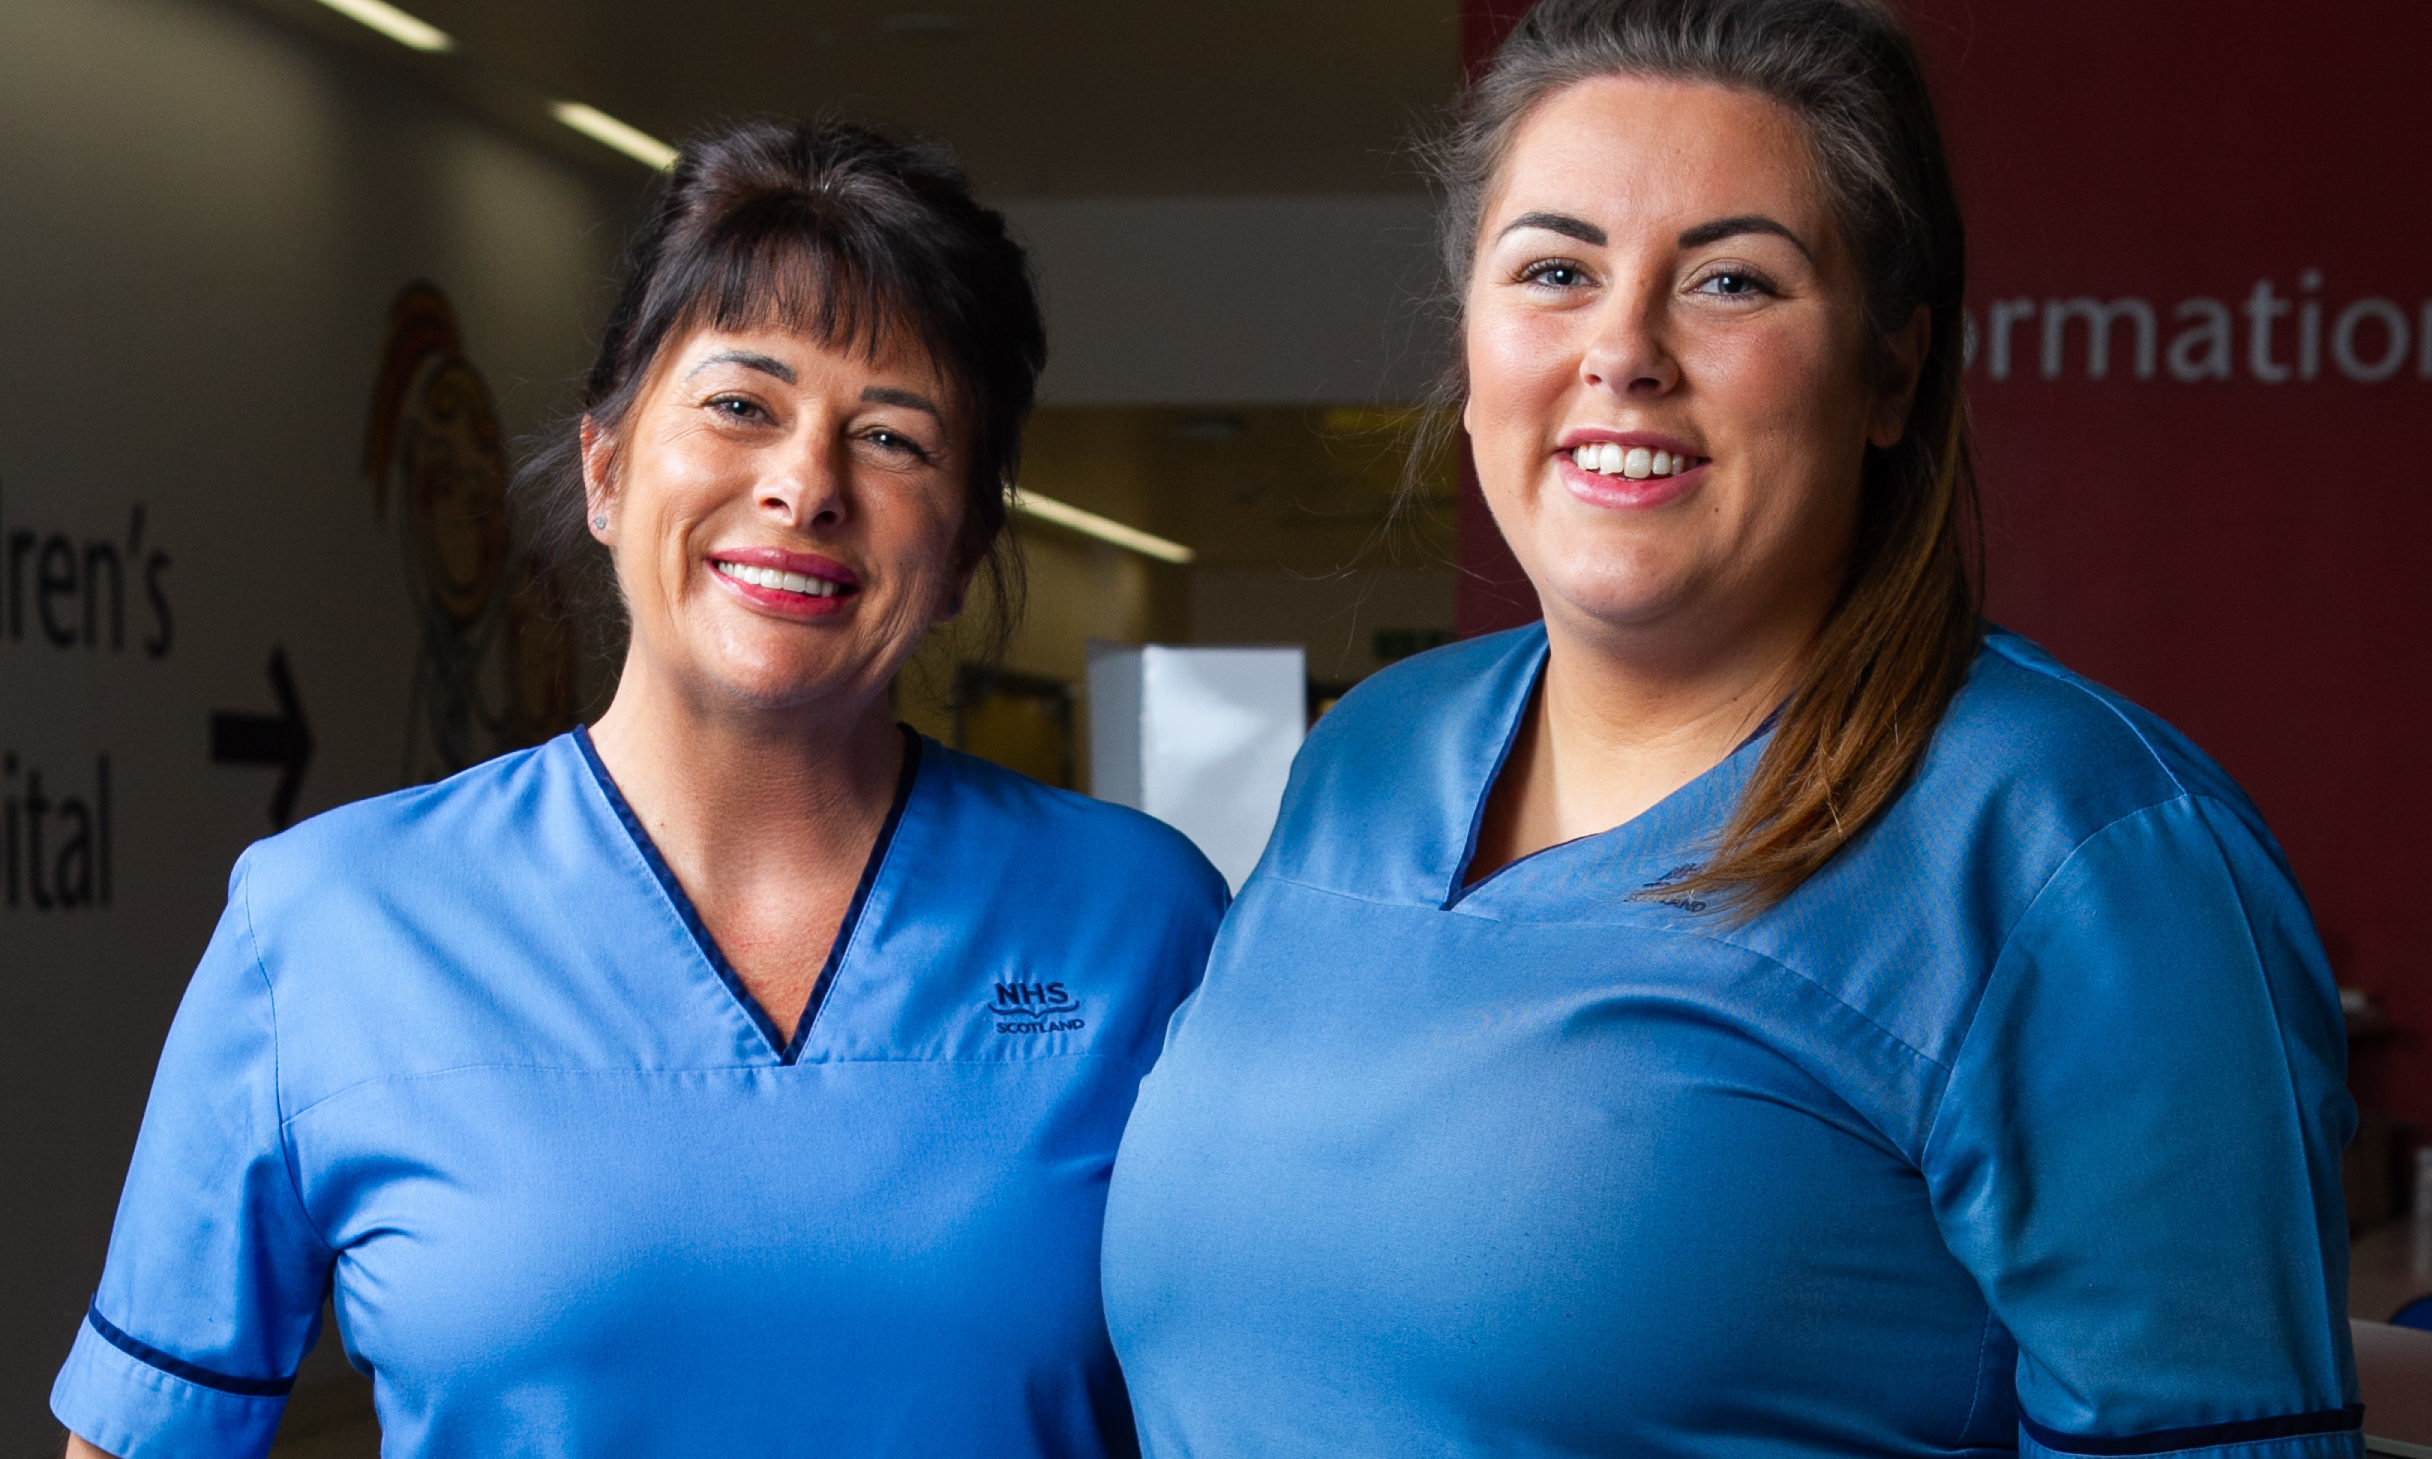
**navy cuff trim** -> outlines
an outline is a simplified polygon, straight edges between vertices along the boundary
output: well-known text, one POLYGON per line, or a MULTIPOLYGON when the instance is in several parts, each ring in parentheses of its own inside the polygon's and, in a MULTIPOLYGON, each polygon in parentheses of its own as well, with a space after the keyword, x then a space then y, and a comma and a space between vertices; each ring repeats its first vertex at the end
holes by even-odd
POLYGON ((288 1395, 294 1385, 294 1376, 272 1379, 250 1378, 226 1374, 184 1361, 150 1346, 123 1331, 103 1317, 96 1305, 88 1307, 87 1322, 99 1336, 126 1354, 150 1366, 192 1383, 241 1396, 276 1397, 288 1395))
POLYGON ((2144 1434, 2120 1437, 2065 1434, 2048 1428, 2021 1414, 2020 1426, 2041 1445, 2058 1453, 2094 1456, 2147 1455, 2216 1446, 2360 1430, 2364 1406, 2357 1404, 2339 1409, 2234 1422, 2152 1431, 2144 1434))

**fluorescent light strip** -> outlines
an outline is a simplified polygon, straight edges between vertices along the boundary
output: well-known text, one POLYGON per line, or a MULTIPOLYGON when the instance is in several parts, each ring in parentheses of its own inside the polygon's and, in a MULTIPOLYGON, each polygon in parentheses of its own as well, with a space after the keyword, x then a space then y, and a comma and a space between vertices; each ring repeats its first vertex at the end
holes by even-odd
POLYGON ((1026 489, 1006 491, 1007 502, 1019 515, 1044 521, 1168 563, 1186 565, 1195 560, 1195 552, 1189 547, 1026 489))
POLYGON ((680 154, 677 148, 594 108, 580 103, 561 101, 552 105, 551 112, 554 118, 570 128, 657 170, 668 170, 680 154))
POLYGON ((418 19, 381 0, 321 0, 322 4, 351 20, 358 20, 402 46, 410 46, 419 51, 451 51, 456 49, 456 38, 428 21, 418 19))

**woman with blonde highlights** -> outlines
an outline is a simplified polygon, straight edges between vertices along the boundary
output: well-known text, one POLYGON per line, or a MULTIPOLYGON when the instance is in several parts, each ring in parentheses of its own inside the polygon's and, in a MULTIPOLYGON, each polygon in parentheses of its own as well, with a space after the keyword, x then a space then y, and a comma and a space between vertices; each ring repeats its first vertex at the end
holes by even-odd
POLYGON ((1148 1454, 1795 1456, 2169 1453, 2277 1459, 2358 1453, 2337 1154, 2352 1126, 2337 1000, 2303 901, 2257 812, 2221 771, 2166 724, 1980 620, 1963 362, 1964 235, 1934 113, 1910 42, 1881 0, 1545 0, 1504 46, 1442 149, 1446 252, 1461 318, 1457 404, 1488 504, 1543 605, 1543 624, 1422 655, 1348 695, 1305 746, 1278 826, 1135 1108, 1114 1173, 1103 1259, 1109 1319, 1148 1454))

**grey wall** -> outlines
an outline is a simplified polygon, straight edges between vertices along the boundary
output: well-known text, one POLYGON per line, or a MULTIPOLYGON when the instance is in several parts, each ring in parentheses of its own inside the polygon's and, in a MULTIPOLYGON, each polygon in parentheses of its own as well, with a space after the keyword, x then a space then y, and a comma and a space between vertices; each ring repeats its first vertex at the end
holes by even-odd
POLYGON ((1415 194, 1013 199, 1000 204, 1032 252, 1050 328, 1050 363, 1041 388, 1045 402, 1068 405, 1159 404, 1295 405, 1416 400, 1443 360, 1440 329, 1424 304, 1433 281, 1431 200, 1415 194))
POLYGON ((300 800, 302 813, 389 788, 399 779, 414 638, 396 529, 375 519, 358 458, 389 299, 409 277, 430 277, 454 298, 471 357, 487 374, 510 431, 537 425, 586 356, 620 215, 646 180, 639 168, 584 175, 446 111, 363 63, 211 0, 8 0, 0 6, 0 555, 18 530, 125 548, 136 507, 173 629, 165 654, 144 651, 159 627, 139 573, 126 582, 124 646, 83 644, 77 598, 54 593, 51 615, 77 629, 72 648, 48 641, 33 572, 20 605, 0 598, 0 798, 22 811, 30 775, 95 809, 97 758, 111 762, 111 903, 49 912, 0 900, 0 1456, 58 1452, 46 1394, 92 1286, 151 1071, 178 993, 217 915, 232 857, 264 831, 274 772, 211 766, 205 728, 212 709, 269 710, 266 656, 284 644, 318 745, 300 800))

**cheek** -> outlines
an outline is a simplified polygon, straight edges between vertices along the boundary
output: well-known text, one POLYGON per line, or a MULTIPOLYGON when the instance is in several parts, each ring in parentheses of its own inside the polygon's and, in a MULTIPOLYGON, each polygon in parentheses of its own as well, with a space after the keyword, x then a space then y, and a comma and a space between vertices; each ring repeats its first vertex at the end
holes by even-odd
POLYGON ((962 506, 959 494, 939 485, 908 486, 888 493, 872 523, 874 544, 896 567, 897 577, 908 584, 917 584, 920 594, 947 592, 957 568, 962 506))
POLYGON ((656 445, 650 483, 653 505, 660 516, 693 517, 714 509, 724 498, 748 496, 751 475, 735 448, 704 431, 674 432, 656 445))
POLYGON ((1701 376, 1709 395, 1724 409, 1718 414, 1752 445, 1764 443, 1823 462, 1840 463, 1862 441, 1867 415, 1863 363, 1854 344, 1829 327, 1731 332, 1710 340, 1701 376))
POLYGON ((1543 411, 1559 398, 1576 375, 1578 351, 1569 322, 1555 315, 1480 307, 1472 316, 1465 332, 1465 358, 1470 399, 1483 405, 1476 418, 1492 435, 1509 438, 1541 431, 1551 420, 1543 411))

